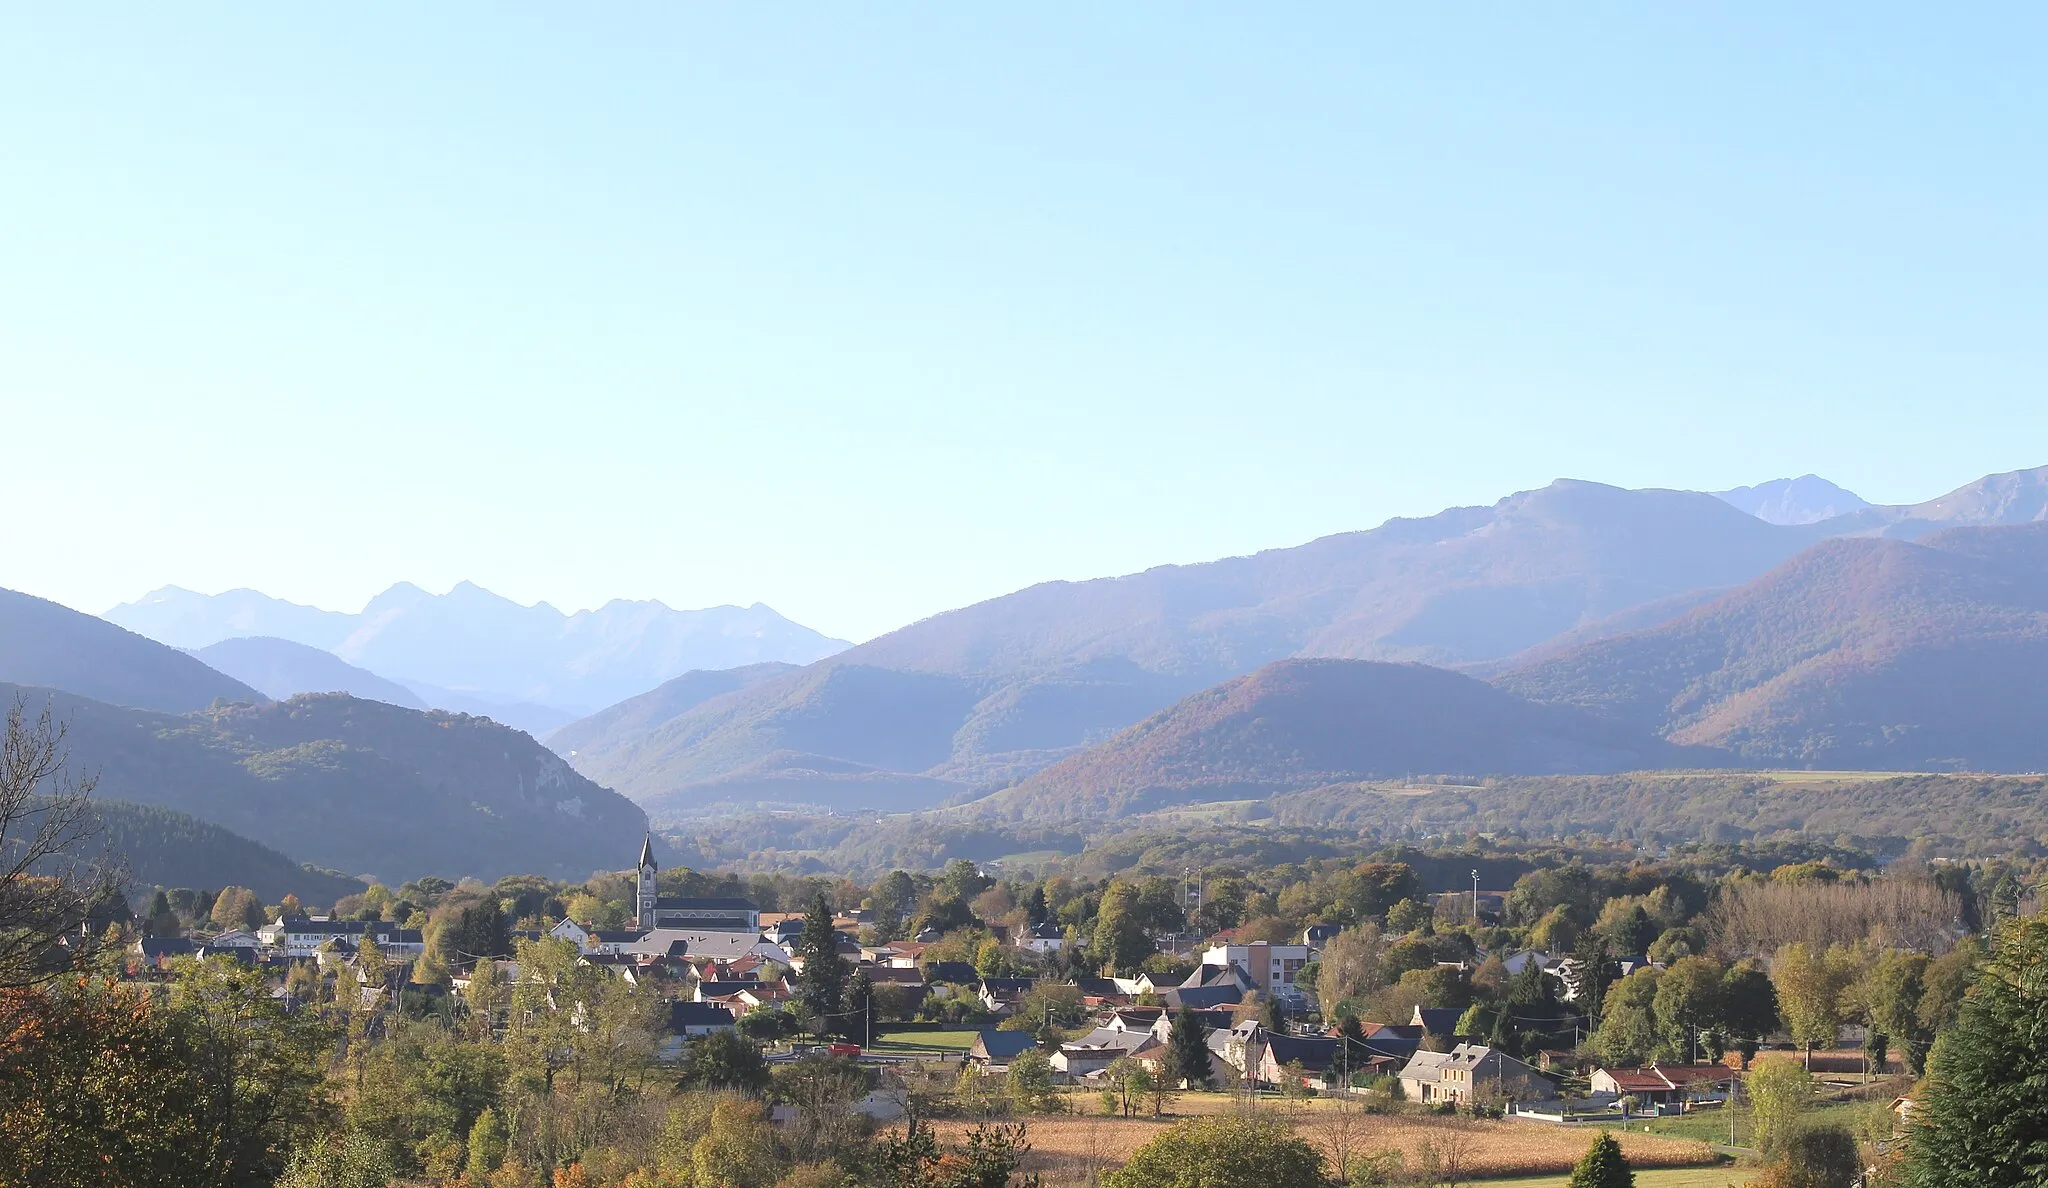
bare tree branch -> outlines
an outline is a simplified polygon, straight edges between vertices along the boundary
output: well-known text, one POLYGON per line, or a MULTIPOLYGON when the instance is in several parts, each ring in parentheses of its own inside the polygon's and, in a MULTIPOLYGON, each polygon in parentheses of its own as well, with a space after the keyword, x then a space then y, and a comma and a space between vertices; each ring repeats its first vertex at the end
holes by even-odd
POLYGON ((97 775, 75 780, 68 771, 67 725, 55 723, 47 705, 32 724, 28 723, 26 698, 18 695, 6 715, 4 740, 0 740, 0 987, 18 987, 42 981, 63 968, 49 959, 57 939, 81 926, 94 905, 118 889, 117 880, 105 864, 83 861, 75 850, 98 832, 99 822, 90 802, 97 775))

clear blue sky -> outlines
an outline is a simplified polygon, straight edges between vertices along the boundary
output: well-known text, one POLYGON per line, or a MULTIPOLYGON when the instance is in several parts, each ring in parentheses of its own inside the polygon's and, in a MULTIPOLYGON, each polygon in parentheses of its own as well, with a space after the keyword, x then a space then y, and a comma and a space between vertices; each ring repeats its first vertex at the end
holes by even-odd
POLYGON ((1047 578, 1095 576, 1276 546, 1541 485, 1557 476, 1706 490, 1814 470, 1881 502, 1922 500, 1987 472, 2048 463, 2048 11, 2038 6, 1731 5, 1019 6, 444 5, 13 5, 0 8, 0 403, 13 508, 0 582, 95 611, 167 582, 209 591, 240 585, 343 610, 399 578, 440 590, 461 579, 572 609, 623 595, 687 606, 756 600, 851 639, 1047 578))

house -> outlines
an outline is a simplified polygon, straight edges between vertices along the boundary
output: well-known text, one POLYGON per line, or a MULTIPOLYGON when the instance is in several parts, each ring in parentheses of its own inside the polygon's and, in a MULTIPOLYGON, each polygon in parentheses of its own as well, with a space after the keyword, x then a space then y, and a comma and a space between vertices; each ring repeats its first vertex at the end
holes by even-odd
POLYGON ((989 1070, 1005 1069, 1016 1056, 1039 1047, 1035 1038, 1027 1032, 983 1029, 977 1035, 967 1052, 967 1060, 989 1070))
POLYGON ((229 930, 218 934, 205 942, 206 947, 218 950, 231 948, 256 949, 264 947, 264 942, 255 933, 242 930, 229 930))
POLYGON ((791 964, 789 954, 783 948, 754 934, 727 931, 667 928, 659 928, 642 933, 632 944, 619 951, 649 956, 686 956, 692 959, 710 958, 722 961, 733 961, 748 955, 757 955, 777 962, 786 967, 791 964))
POLYGON ((420 930, 406 929, 387 921, 336 920, 325 917, 282 916, 277 920, 258 929, 256 936, 265 944, 281 948, 287 957, 300 958, 316 956, 322 945, 330 941, 346 942, 351 950, 365 936, 372 938, 387 957, 419 956, 425 952, 424 938, 420 930))
POLYGON ((142 958, 140 963, 144 968, 160 970, 165 969, 177 958, 195 955, 199 947, 193 940, 181 937, 146 937, 137 941, 132 948, 142 958))
POLYGON ((947 983, 965 985, 972 985, 980 981, 980 975, 971 964, 959 961, 935 961, 924 966, 924 976, 928 984, 947 983))
POLYGON ((1128 1056, 1141 1059, 1145 1053, 1161 1046, 1148 1035, 1130 1037, 1142 1042, 1128 1046, 1113 1045, 1093 1046, 1082 1043, 1063 1044, 1051 1057, 1049 1061, 1054 1071, 1071 1079, 1079 1079, 1107 1068, 1118 1059, 1128 1056))
POLYGON ((1555 1095, 1558 1083, 1536 1069, 1486 1045, 1462 1043, 1447 1052, 1417 1050, 1398 1074, 1409 1099, 1428 1104, 1451 1102, 1462 1104, 1496 1099, 1543 1100, 1555 1095))
POLYGON ((1227 944, 1211 946, 1203 952, 1201 964, 1207 966, 1240 966, 1253 983, 1251 988, 1271 996, 1293 997, 1299 994, 1294 985, 1300 970, 1314 955, 1308 945, 1278 945, 1265 942, 1257 942, 1247 945, 1227 944))
MULTIPOLYGON (((731 997, 746 991, 754 991, 769 987, 771 983, 751 979, 730 981, 700 981, 696 983, 693 993, 693 1001, 700 1002, 731 997)), ((777 982, 772 984, 779 988, 781 983, 777 982)))
POLYGON ((1457 1024, 1463 1013, 1459 1008, 1427 1008, 1417 1005, 1409 1024, 1421 1029, 1422 1034, 1449 1037, 1455 1036, 1457 1024))
POLYGON ((1160 991, 1157 996, 1163 1005, 1172 1009, 1210 1010, 1237 1005, 1243 1001, 1244 993, 1236 984, 1226 983, 1207 986, 1170 988, 1160 991))
POLYGON ((1019 1001, 1037 983, 1035 978, 988 978, 981 980, 977 988, 978 997, 987 1010, 1000 1016, 1013 1014, 1019 1001))
POLYGON ((1017 946, 1043 956, 1058 954, 1066 944, 1064 932, 1059 926, 1048 921, 1032 926, 1021 933, 1016 942, 1017 946))
POLYGON ((650 833, 644 839, 637 867, 635 927, 642 932, 664 929, 740 933, 758 939, 761 933, 760 912, 757 905, 746 899, 733 897, 662 897, 657 892, 657 867, 651 851, 650 833))
POLYGON ((1596 1068, 1589 1079, 1592 1093, 1625 1095, 1644 1105, 1685 1107, 1689 1101, 1724 1101, 1731 1092, 1735 1077, 1734 1071, 1723 1065, 1652 1065, 1634 1068, 1596 1068))
POLYGON ((1301 943, 1311 949, 1319 949, 1343 930, 1341 925, 1325 923, 1309 924, 1304 930, 1301 943))
POLYGON ((679 1060, 688 1041, 720 1032, 735 1030, 735 1018, 732 1012, 721 1006, 691 1002, 675 1002, 670 1004, 666 1032, 656 1050, 656 1059, 665 1063, 673 1063, 679 1060))
POLYGON ((1328 1036, 1299 1036, 1267 1031, 1261 1031, 1263 1042, 1257 1062, 1254 1066, 1254 1077, 1258 1082, 1269 1085, 1280 1085, 1291 1072, 1288 1066, 1295 1066, 1312 1079, 1321 1080, 1334 1063, 1341 1041, 1328 1036))

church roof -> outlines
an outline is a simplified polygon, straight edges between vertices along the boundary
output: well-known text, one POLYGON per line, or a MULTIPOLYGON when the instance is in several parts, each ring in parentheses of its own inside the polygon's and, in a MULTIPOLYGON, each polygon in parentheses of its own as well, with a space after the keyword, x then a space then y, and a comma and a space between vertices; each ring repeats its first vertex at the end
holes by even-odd
POLYGON ((651 850, 651 831, 643 838, 643 846, 638 863, 638 867, 643 869, 655 866, 654 860, 651 850))

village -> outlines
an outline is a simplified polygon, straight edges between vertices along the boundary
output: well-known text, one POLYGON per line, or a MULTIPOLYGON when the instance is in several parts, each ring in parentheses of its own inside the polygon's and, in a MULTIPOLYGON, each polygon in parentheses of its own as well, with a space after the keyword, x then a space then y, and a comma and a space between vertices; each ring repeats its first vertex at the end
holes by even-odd
MULTIPOLYGON (((479 989, 514 987, 537 976, 520 959, 563 961, 659 1001, 655 1061, 687 1067, 694 1048, 711 1041, 744 1045, 768 1067, 828 1057, 866 1069, 871 1088, 852 1105, 878 1125, 902 1122, 906 1102, 883 1087, 894 1070, 923 1065, 923 1076, 982 1078, 998 1098, 1027 1083, 1062 1113, 1091 1113, 1098 1098, 1124 1114, 1168 1111, 1169 1094, 1201 1113, 1198 1097, 1359 1108, 1421 1120, 1406 1136, 1430 1150, 1429 1118, 1454 1128, 1476 1119, 1532 1126, 1643 1129, 1672 1118, 1668 1148, 1631 1146, 1639 1161, 1708 1164, 1752 1137, 1735 1133, 1744 1077, 1760 1049, 1795 1047, 1792 1035, 1775 1029, 1748 1047, 1690 1061, 1602 1062, 1584 1044, 1510 1051, 1494 1043, 1467 1008, 1416 1004, 1404 1017, 1326 1016, 1315 981, 1339 925, 1308 924, 1289 942, 1177 930, 1149 938, 1155 955, 1129 977, 1076 972, 1073 928, 967 917, 946 933, 929 926, 900 939, 878 939, 874 908, 847 908, 832 914, 830 944, 846 1009, 828 1020, 805 1011, 806 965, 823 950, 807 942, 805 913, 764 912, 746 897, 662 896, 650 840, 632 869, 633 913, 619 928, 564 916, 548 927, 506 931, 510 955, 455 955, 444 980, 422 975, 428 947, 423 931, 386 920, 283 913, 257 927, 136 939, 127 959, 137 977, 168 977, 191 961, 226 960, 259 972, 284 1006, 344 1002, 369 1038, 397 1019, 454 1018, 490 1001, 479 989), (948 940, 965 934, 982 938, 970 961, 948 940), (1192 1062, 1177 1033, 1197 1035, 1202 1057, 1192 1062)), ((1513 947, 1429 963, 1430 976, 1469 982, 1484 965, 1535 991, 1558 1010, 1548 1026, 1583 1024, 1582 995, 1594 992, 1582 956, 1513 947)), ((1847 1095, 1878 1088, 1898 1065, 1859 1049, 1864 1030, 1848 1022, 1804 1062, 1847 1095)), ((1436 912, 1501 915, 1508 892, 1439 895, 1436 912)), ((1638 954, 1611 960, 1609 982, 1668 965, 1638 954)), ((794 1106, 776 1105, 775 1121, 795 1120, 794 1106)))

